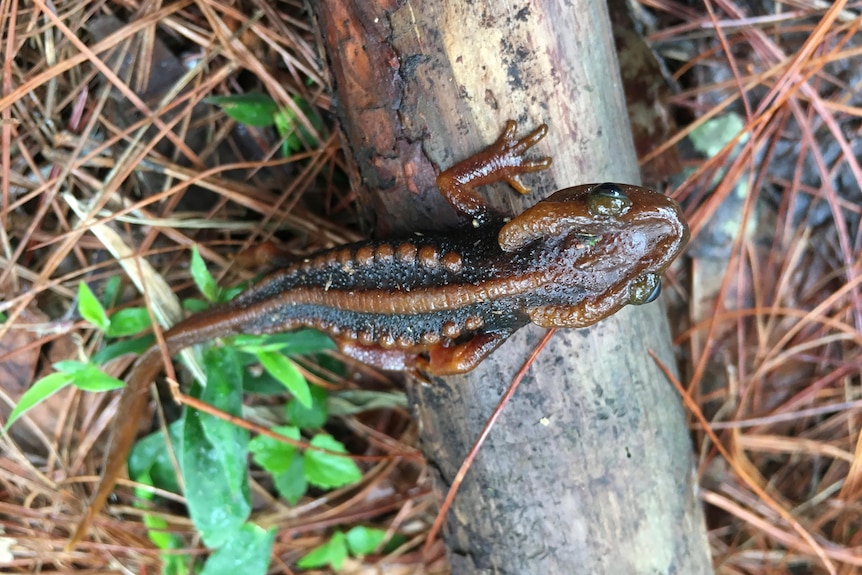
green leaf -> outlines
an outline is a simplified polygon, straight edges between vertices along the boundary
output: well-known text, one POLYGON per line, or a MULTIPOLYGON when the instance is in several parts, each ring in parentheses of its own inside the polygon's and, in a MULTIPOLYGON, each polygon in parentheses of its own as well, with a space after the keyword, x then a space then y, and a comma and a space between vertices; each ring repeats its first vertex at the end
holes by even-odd
MULTIPOLYGON (((145 513, 144 518, 147 527, 153 530, 149 535, 151 541, 160 549, 167 549, 170 544, 169 541, 170 535, 163 532, 167 527, 167 523, 163 518, 146 514, 145 513)), ((135 508, 147 509, 143 501, 151 501, 155 498, 153 492, 149 489, 144 489, 139 485, 153 486, 152 479, 148 473, 143 473, 134 478, 138 486, 135 487, 134 492, 138 501, 135 502, 135 508)))
MULTIPOLYGON (((242 413, 243 390, 241 384, 241 373, 237 351, 229 347, 219 348, 210 346, 205 352, 204 361, 207 377, 207 386, 200 395, 201 400, 231 415, 240 417, 242 413)), ((202 425, 208 439, 219 451, 224 462, 230 489, 238 491, 248 488, 247 460, 248 456, 249 431, 219 417, 204 413, 201 418, 202 425)))
POLYGON ((109 277, 105 283, 102 295, 101 302, 104 308, 110 308, 116 305, 120 298, 120 285, 121 281, 120 276, 116 275, 109 277))
POLYGON ((273 125, 274 121, 273 116, 279 108, 270 96, 260 93, 248 93, 224 96, 213 96, 205 98, 204 102, 216 105, 222 108, 227 115, 238 122, 251 126, 264 127, 273 125))
POLYGON ((291 133, 295 122, 295 114, 290 109, 284 109, 275 114, 273 117, 274 124, 279 135, 283 140, 281 147, 281 152, 284 157, 289 157, 295 151, 301 148, 301 143, 296 135, 291 133))
MULTIPOLYGON (((159 549, 166 550, 172 548, 172 538, 171 534, 164 532, 167 528, 167 523, 163 518, 146 513, 143 517, 145 524, 148 529, 148 536, 151 542, 159 549)), ((151 493, 143 489, 137 489, 135 494, 139 494, 151 493)), ((148 485, 144 481, 143 485, 148 485)))
MULTIPOLYGON (((270 473, 275 474, 285 472, 290 466, 290 462, 296 451, 295 446, 263 435, 259 435, 250 441, 249 448, 253 455, 253 460, 265 470, 270 473)), ((300 431, 298 427, 280 426, 272 428, 272 431, 293 440, 300 440, 300 431)))
MULTIPOLYGON (((161 517, 145 513, 143 517, 144 523, 148 530, 148 538, 158 549, 167 550, 178 548, 177 544, 181 544, 177 537, 171 534, 166 532, 168 525, 166 521, 161 517)), ((142 489, 138 489, 135 494, 145 494, 150 492, 142 489)), ((141 482, 146 485, 146 482, 141 482)))
POLYGON ((245 521, 250 513, 250 493, 247 488, 241 492, 234 492, 228 486, 226 463, 221 459, 217 449, 207 441, 200 422, 201 412, 188 408, 185 418, 182 458, 182 464, 186 485, 185 492, 189 513, 205 544, 210 547, 217 547, 228 541, 245 521))
MULTIPOLYGON (((246 369, 244 372, 243 387, 245 392, 250 394, 267 395, 283 395, 285 388, 283 384, 277 380, 265 370, 252 370, 246 369)), ((254 356, 250 356, 255 364, 259 363, 254 356)))
POLYGON ((322 427, 326 422, 328 416, 327 403, 327 393, 325 389, 319 386, 313 385, 309 386, 312 403, 311 407, 306 407, 295 398, 291 399, 286 406, 286 412, 288 420, 295 426, 306 429, 316 429, 322 427))
POLYGON ((12 424, 25 413, 58 391, 72 382, 72 376, 66 373, 53 373, 38 380, 33 384, 31 388, 24 393, 17 404, 11 412, 3 430, 7 431, 12 424))
POLYGON ((96 365, 102 365, 108 361, 126 354, 139 354, 143 352, 155 343, 155 336, 150 334, 141 337, 113 342, 107 345, 96 353, 91 358, 91 362, 96 365))
MULTIPOLYGON (((361 472, 356 464, 352 459, 314 450, 306 450, 304 454, 304 473, 310 484, 326 489, 337 488, 357 482, 362 478, 361 472)), ((338 453, 346 453, 344 446, 330 435, 326 434, 318 434, 311 440, 310 445, 338 453)))
POLYGON ((52 365, 59 372, 66 374, 71 377, 71 383, 75 386, 85 391, 96 392, 106 391, 120 388, 125 385, 123 381, 108 375, 101 371, 99 367, 88 363, 75 360, 61 360, 52 365))
POLYGON ((321 567, 328 565, 337 572, 341 567, 344 561, 347 557, 348 551, 344 534, 339 531, 335 531, 329 541, 314 549, 302 558, 297 564, 298 567, 305 569, 321 567))
POLYGON ((148 536, 157 548, 164 550, 167 553, 160 553, 159 556, 162 562, 162 575, 187 575, 189 571, 188 566, 193 564, 190 554, 181 554, 169 552, 184 548, 185 543, 182 537, 166 532, 167 523, 163 518, 148 514, 143 515, 143 521, 148 530, 148 536))
POLYGON ((105 330, 105 335, 112 338, 136 335, 148 328, 151 324, 151 319, 148 311, 144 308, 127 308, 118 311, 111 315, 109 321, 110 323, 105 330))
MULTIPOLYGON (((151 485, 173 493, 180 493, 180 486, 169 448, 162 431, 157 431, 143 438, 136 443, 131 452, 128 461, 129 477, 138 482, 144 482, 142 477, 150 477, 151 485)), ((174 450, 178 458, 181 451, 180 444, 182 440, 183 421, 179 419, 168 426, 169 437, 174 450)))
POLYGON ((103 331, 107 329, 110 323, 105 310, 86 283, 80 281, 78 295, 78 306, 79 312, 84 319, 90 323, 103 331))
POLYGON ((232 287, 222 288, 222 297, 220 301, 230 301, 248 288, 251 282, 244 282, 240 284, 232 287))
POLYGON ((345 377, 347 374, 347 370, 344 363, 334 356, 326 354, 320 354, 315 357, 316 362, 322 370, 328 371, 340 376, 345 377))
POLYGON ((286 354, 293 355, 300 355, 314 353, 336 348, 335 344, 329 337, 322 333, 311 329, 303 329, 298 331, 274 334, 258 335, 242 334, 235 336, 234 343, 248 353, 256 353, 262 351, 281 351, 286 354))
POLYGON ((199 298, 187 298, 182 301, 182 305, 183 309, 190 312, 195 313, 209 309, 210 305, 207 301, 199 298))
MULTIPOLYGON (((305 126, 297 120, 297 114, 289 107, 285 106, 273 116, 276 129, 280 136, 285 139, 282 148, 283 155, 287 156, 294 152, 302 150, 304 146, 317 146, 317 140, 305 126)), ((318 133, 323 133, 323 123, 316 111, 306 100, 295 95, 292 99, 318 133)))
MULTIPOLYGON (((297 451, 295 446, 262 435, 253 439, 250 443, 250 448, 255 462, 272 475, 276 487, 280 494, 289 502, 294 505, 307 491, 307 482, 304 475, 303 464, 303 458, 297 451)), ((300 440, 300 430, 295 427, 280 426, 273 428, 273 431, 291 439, 300 440)))
POLYGON ((266 530, 254 524, 246 523, 219 549, 210 555, 200 575, 265 575, 269 566, 272 547, 276 533, 275 529, 266 530))
POLYGON ((395 533, 389 540, 386 544, 381 552, 385 555, 390 554, 394 552, 400 547, 405 544, 409 541, 408 537, 400 533, 395 533))
POLYGON ((285 386, 301 404, 308 408, 312 408, 312 400, 309 386, 305 378, 292 361, 280 353, 268 352, 259 352, 256 355, 265 369, 285 386))
POLYGON ((282 472, 277 474, 273 474, 273 478, 275 486, 280 495, 292 505, 295 505, 307 491, 308 485, 304 472, 304 457, 296 452, 291 458, 289 466, 282 472))
POLYGON ((297 331, 261 336, 257 336, 264 338, 264 342, 268 345, 276 344, 283 353, 291 355, 301 355, 320 352, 326 350, 336 349, 336 346, 330 337, 323 333, 312 329, 302 329, 297 331))
POLYGON ((347 543, 351 553, 354 556, 360 556, 367 555, 375 551, 381 544, 385 538, 386 534, 385 530, 370 528, 362 526, 356 526, 348 531, 346 535, 347 543))
POLYGON ((248 354, 255 355, 262 353, 268 353, 277 352, 286 347, 282 344, 278 343, 273 343, 269 341, 269 336, 252 335, 244 334, 239 334, 234 337, 232 341, 235 346, 242 351, 248 354))
MULTIPOLYGON (((167 522, 161 517, 147 513, 143 513, 143 522, 147 529, 148 538, 159 550, 170 551, 183 548, 184 544, 183 538, 169 532, 167 522)), ((137 470, 132 474, 132 460, 136 457, 140 460, 141 442, 156 447, 151 438, 156 437, 161 441, 159 446, 162 452, 167 451, 160 431, 149 436, 136 445, 129 459, 130 475, 137 484, 158 487, 158 482, 151 474, 149 469, 156 469, 147 465, 143 471, 137 470), (139 451, 137 456, 134 451, 139 451)), ((165 553, 159 555, 163 563, 162 568, 162 575, 184 575, 188 572, 189 556, 185 554, 165 553)), ((143 501, 151 501, 156 497, 152 490, 136 487, 135 496, 139 499, 135 503, 136 507, 145 510, 149 508, 143 501)), ((171 431, 181 432, 180 420, 171 425, 171 431)), ((158 457, 154 452, 150 458, 154 460, 158 457)))
MULTIPOLYGON (((185 414, 181 461, 186 487, 186 499, 190 515, 205 544, 210 547, 219 547, 232 539, 249 516, 251 509, 251 501, 247 469, 248 433, 228 422, 194 409, 187 409, 185 414)), ((231 414, 239 414, 242 407, 241 375, 236 351, 231 348, 209 349, 204 358, 208 381, 206 390, 197 384, 192 387, 192 394, 231 414)))
POLYGON ((51 365, 55 370, 72 375, 84 370, 88 364, 78 360, 60 360, 51 365))
POLYGON ((191 263, 191 274, 198 288, 205 298, 211 302, 218 301, 219 293, 219 289, 214 279, 207 269, 206 265, 203 259, 200 255, 197 245, 194 245, 192 250, 191 263))
POLYGON ((298 331, 281 334, 276 334, 272 337, 282 336, 287 344, 285 349, 285 353, 299 355, 320 352, 326 350, 333 350, 337 347, 334 342, 328 335, 313 329, 303 329, 298 331))
POLYGON ((83 369, 76 371, 73 375, 72 385, 84 391, 93 392, 103 392, 121 388, 126 385, 122 380, 110 376, 94 365, 86 364, 83 369))

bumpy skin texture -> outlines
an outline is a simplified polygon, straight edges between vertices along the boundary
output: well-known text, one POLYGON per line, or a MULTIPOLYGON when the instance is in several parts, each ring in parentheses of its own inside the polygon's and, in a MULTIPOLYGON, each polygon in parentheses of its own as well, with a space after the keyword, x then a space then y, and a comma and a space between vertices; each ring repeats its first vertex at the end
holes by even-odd
MULTIPOLYGON (((232 301, 184 320, 163 334, 169 356, 193 344, 240 333, 261 334, 313 327, 329 334, 346 354, 385 369, 416 370, 437 375, 468 372, 515 331, 531 321, 541 326, 586 327, 628 305, 647 303, 658 295, 660 276, 686 244, 689 232, 677 202, 644 188, 615 184, 589 184, 561 190, 509 221, 492 211, 474 188, 490 183, 507 180, 518 192, 527 193, 516 177, 551 165, 549 158, 527 159, 523 154, 547 133, 544 125, 520 140, 515 137, 515 123, 510 121, 500 138, 488 148, 441 173, 437 181, 440 190, 454 208, 472 221, 459 230, 439 235, 418 235, 400 240, 363 242, 324 251, 271 273, 232 301)), ((138 420, 145 408, 148 386, 161 369, 160 350, 154 346, 137 359, 117 410, 126 417, 117 420, 102 479, 86 515, 71 541, 77 542, 106 501, 123 466, 134 439, 138 420)))

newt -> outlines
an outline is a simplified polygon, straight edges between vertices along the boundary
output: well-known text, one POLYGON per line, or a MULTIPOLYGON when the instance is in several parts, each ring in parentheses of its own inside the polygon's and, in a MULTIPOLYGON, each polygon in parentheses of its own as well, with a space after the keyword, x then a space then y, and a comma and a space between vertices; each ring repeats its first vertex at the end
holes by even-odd
MULTIPOLYGON (((459 374, 471 370, 517 330, 530 322, 543 327, 583 328, 611 315, 626 305, 641 305, 655 300, 660 290, 660 277, 686 244, 690 232, 677 202, 663 195, 637 186, 608 183, 583 185, 559 190, 511 220, 494 211, 476 191, 479 186, 506 181, 519 193, 528 193, 517 177, 549 167, 551 158, 527 158, 524 154, 548 133, 545 124, 518 140, 515 121, 509 121, 496 143, 439 174, 436 183, 441 194, 467 222, 453 233, 419 234, 407 238, 367 241, 324 250, 276 269, 229 302, 190 316, 163 334, 169 356, 189 346, 236 334, 267 334, 309 327, 328 333, 343 353, 383 369, 415 371, 431 375, 459 374)), ((147 402, 149 385, 162 369, 161 350, 156 344, 140 355, 132 368, 120 400, 102 478, 69 545, 80 540, 105 503, 125 463, 147 402)))

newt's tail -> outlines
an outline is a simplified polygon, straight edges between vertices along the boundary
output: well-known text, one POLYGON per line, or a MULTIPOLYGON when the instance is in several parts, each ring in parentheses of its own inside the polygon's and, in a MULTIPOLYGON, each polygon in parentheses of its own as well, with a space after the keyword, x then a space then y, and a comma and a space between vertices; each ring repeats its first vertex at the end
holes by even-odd
POLYGON ((86 534, 91 522, 104 506, 117 480, 121 474, 127 458, 135 439, 139 421, 146 407, 150 384, 161 370, 163 365, 160 348, 156 344, 145 351, 136 361, 121 395, 117 409, 117 417, 123 418, 124 424, 114 423, 112 434, 101 478, 86 512, 66 546, 67 551, 72 549, 86 534))
MULTIPOLYGON (((117 417, 112 426, 112 432, 101 478, 84 516, 66 546, 69 551, 85 536, 90 524, 104 506, 121 474, 136 437, 138 425, 145 411, 150 385, 163 368, 161 349, 158 345, 153 345, 138 358, 127 378, 117 409, 117 417)), ((169 357, 190 346, 217 338, 252 330, 256 313, 233 309, 233 304, 229 303, 188 317, 163 334, 169 357)))

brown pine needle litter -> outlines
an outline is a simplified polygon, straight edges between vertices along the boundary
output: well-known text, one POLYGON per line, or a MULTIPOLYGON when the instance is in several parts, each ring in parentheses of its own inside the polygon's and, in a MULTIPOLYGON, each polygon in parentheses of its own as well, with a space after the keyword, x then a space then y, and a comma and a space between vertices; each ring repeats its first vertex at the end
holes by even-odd
MULTIPOLYGON (((688 411, 716 573, 862 573, 862 449, 859 438, 862 378, 862 178, 861 157, 862 5, 794 1, 754 7, 720 0, 696 5, 645 0, 638 21, 652 50, 666 66, 673 96, 665 103, 680 127, 642 159, 645 164, 673 147, 681 150, 682 171, 661 175, 684 206, 692 228, 692 247, 666 279, 684 377, 678 385, 688 411), (703 141, 719 142, 707 152, 703 141)), ((278 237, 286 250, 298 254, 360 238, 356 205, 329 111, 332 105, 313 35, 300 2, 181 0, 173 3, 0 1, 0 53, 3 67, 0 97, 0 313, 0 392, 3 420, 24 391, 57 361, 90 358, 106 345, 105 336, 77 314, 80 281, 100 296, 112 278, 121 277, 110 309, 146 305, 158 323, 175 322, 182 312, 176 296, 196 297, 187 262, 195 244, 220 286, 233 286, 254 276, 254 266, 237 265, 237 253, 255 260, 255 247, 278 237), (288 122, 288 129, 237 122, 208 97, 262 93, 288 122)), ((112 396, 67 388, 27 414, 0 441, 0 562, 3 572, 159 572, 167 557, 178 557, 188 567, 207 553, 175 493, 126 481, 87 541, 72 551, 63 550, 97 476, 107 428, 116 414, 112 396), (180 544, 169 552, 155 544, 145 523, 156 516, 180 544)), ((277 529, 269 572, 295 573, 297 561, 333 534, 360 525, 378 528, 399 545, 345 563, 345 572, 446 573, 442 544, 429 555, 420 552, 437 510, 425 464, 413 458, 361 461, 363 481, 349 488, 305 495, 295 507, 278 498, 264 474, 252 473, 255 524, 277 529)), ((418 436, 395 381, 354 363, 345 372, 299 358, 301 372, 314 384, 343 393, 340 437, 357 457, 411 452, 418 436), (372 400, 383 406, 370 410, 357 407, 372 400)), ((274 425, 272 399, 262 395, 246 398, 247 418, 255 425, 274 425)), ((102 365, 106 373, 121 378, 131 360, 125 354, 102 365)), ((156 417, 164 423, 171 403, 163 396, 156 417)))

